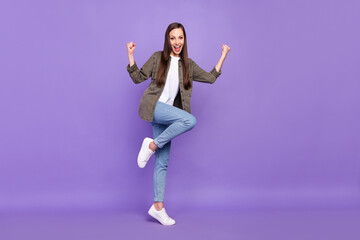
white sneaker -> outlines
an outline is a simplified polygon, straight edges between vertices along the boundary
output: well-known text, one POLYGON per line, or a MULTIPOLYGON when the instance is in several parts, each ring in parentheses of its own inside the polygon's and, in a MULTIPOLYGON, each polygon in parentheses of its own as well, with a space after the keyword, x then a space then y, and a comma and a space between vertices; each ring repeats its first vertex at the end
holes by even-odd
POLYGON ((156 219, 163 225, 173 225, 175 224, 175 220, 169 217, 167 213, 166 212, 165 208, 163 208, 159 211, 154 207, 154 203, 149 210, 148 213, 148 214, 156 219))
POLYGON ((146 137, 143 141, 141 148, 139 152, 137 161, 138 165, 140 168, 144 168, 145 167, 147 163, 150 158, 155 152, 153 151, 149 148, 149 144, 153 141, 153 139, 146 137))

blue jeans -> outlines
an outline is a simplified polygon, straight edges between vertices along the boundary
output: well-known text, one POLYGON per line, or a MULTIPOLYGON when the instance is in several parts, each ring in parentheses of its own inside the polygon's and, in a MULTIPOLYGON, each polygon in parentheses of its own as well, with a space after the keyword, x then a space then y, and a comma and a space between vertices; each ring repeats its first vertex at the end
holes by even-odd
POLYGON ((155 153, 155 157, 156 161, 155 163, 153 185, 154 183, 154 201, 160 202, 164 202, 164 196, 166 177, 167 170, 170 152, 171 140, 175 137, 190 130, 195 126, 196 122, 196 118, 191 114, 185 111, 173 106, 166 104, 162 102, 158 101, 155 108, 153 120, 151 123, 153 127, 153 134, 154 142, 158 147, 155 153))

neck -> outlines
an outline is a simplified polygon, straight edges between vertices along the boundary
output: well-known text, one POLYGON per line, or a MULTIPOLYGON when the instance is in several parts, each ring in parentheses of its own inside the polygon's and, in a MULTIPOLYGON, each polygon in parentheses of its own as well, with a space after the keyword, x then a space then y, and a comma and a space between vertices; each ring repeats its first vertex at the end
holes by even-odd
POLYGON ((180 57, 180 55, 174 55, 174 53, 172 52, 169 54, 174 57, 180 57))

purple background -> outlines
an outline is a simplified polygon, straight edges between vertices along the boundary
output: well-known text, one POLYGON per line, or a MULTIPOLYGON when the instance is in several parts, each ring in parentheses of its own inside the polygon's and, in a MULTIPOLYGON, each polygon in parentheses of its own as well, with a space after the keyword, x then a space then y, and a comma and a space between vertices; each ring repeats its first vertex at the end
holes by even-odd
POLYGON ((360 197, 360 126, 360 33, 360 2, 354 1, 200 1, 43 1, 1 1, 0 6, 0 110, 0 211, 102 210, 129 209, 145 213, 153 200, 152 181, 154 157, 144 170, 137 167, 136 159, 143 137, 152 135, 151 125, 138 117, 138 108, 141 96, 150 81, 135 86, 126 70, 127 63, 126 42, 136 42, 135 60, 140 68, 154 51, 162 50, 165 30, 170 23, 177 21, 182 23, 186 30, 189 56, 205 70, 210 71, 220 58, 222 43, 232 47, 222 67, 222 74, 213 85, 195 82, 193 91, 192 111, 198 122, 193 130, 173 140, 165 196, 166 205, 173 209, 186 205, 207 210, 214 207, 234 209, 325 208, 358 208, 360 197))

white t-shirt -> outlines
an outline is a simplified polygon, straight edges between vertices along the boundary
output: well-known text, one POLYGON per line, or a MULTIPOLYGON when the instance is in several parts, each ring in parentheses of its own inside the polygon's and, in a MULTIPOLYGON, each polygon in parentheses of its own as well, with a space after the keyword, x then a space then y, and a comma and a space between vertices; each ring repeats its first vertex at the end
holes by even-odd
POLYGON ((179 90, 179 83, 178 62, 180 58, 181 57, 175 57, 171 55, 170 56, 171 58, 170 65, 165 84, 163 91, 159 99, 162 102, 171 105, 173 105, 174 100, 179 90))

